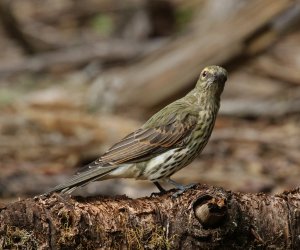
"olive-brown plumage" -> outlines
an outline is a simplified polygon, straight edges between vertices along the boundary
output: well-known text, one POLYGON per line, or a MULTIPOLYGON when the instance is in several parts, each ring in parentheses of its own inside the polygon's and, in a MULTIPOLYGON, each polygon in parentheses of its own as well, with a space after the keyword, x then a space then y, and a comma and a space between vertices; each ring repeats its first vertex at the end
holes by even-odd
POLYGON ((176 172, 190 163, 195 157, 199 155, 207 143, 212 131, 220 104, 220 97, 227 79, 227 74, 226 70, 219 66, 208 66, 201 73, 195 88, 182 98, 170 104, 151 117, 141 128, 130 134, 114 145, 98 159, 87 166, 67 182, 54 188, 51 192, 58 191, 69 193, 78 187, 83 186, 92 181, 114 178, 130 178, 143 179, 153 181, 160 190, 163 190, 159 183, 166 181, 173 184, 184 192, 184 187, 172 181, 169 177, 176 172))

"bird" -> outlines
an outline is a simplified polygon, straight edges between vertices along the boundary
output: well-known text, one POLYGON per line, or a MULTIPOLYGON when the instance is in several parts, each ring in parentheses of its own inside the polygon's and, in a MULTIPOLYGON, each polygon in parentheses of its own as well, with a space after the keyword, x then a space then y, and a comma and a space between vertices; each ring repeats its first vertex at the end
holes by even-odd
POLYGON ((173 174, 186 166, 194 160, 201 152, 208 142, 212 132, 220 105, 220 98, 224 88, 227 77, 227 72, 223 67, 214 65, 205 67, 201 72, 195 87, 183 97, 166 106, 154 115, 143 125, 135 131, 129 134, 111 147, 102 155, 96 160, 82 168, 79 172, 65 182, 53 188, 48 193, 58 192, 70 194, 79 187, 85 186, 91 182, 117 178, 134 178, 138 180, 148 180, 154 183, 160 192, 166 191, 160 184, 167 183, 174 185, 177 190, 175 197, 195 185, 183 185, 176 182, 170 178, 173 174))

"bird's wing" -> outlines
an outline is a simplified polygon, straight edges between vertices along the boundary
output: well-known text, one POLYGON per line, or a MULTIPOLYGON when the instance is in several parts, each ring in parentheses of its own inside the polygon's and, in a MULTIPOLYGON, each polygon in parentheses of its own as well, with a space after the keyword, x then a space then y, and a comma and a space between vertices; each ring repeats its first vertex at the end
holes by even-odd
POLYGON ((171 114, 164 124, 160 124, 159 126, 141 128, 130 134, 114 145, 96 161, 91 165, 105 166, 118 165, 124 163, 133 163, 147 160, 155 156, 172 148, 178 147, 184 144, 184 143, 196 125, 197 121, 197 117, 188 113, 181 115, 171 114))
POLYGON ((98 180, 104 177, 115 169, 119 164, 141 162, 152 158, 159 154, 171 149, 185 145, 189 136, 197 124, 198 116, 189 109, 186 109, 183 103, 177 102, 171 106, 167 107, 156 114, 145 123, 143 127, 130 134, 114 145, 97 160, 89 164, 80 171, 72 178, 65 183, 57 186, 49 192, 58 192, 59 191, 69 193, 78 187, 88 184, 89 182, 98 180))
POLYGON ((92 181, 95 181, 100 179, 114 170, 119 164, 126 163, 131 163, 143 161, 152 158, 158 154, 173 148, 182 146, 193 130, 197 122, 197 118, 189 114, 180 119, 176 114, 172 114, 170 117, 165 125, 160 124, 160 126, 153 127, 143 127, 132 133, 127 136, 119 142, 114 145, 103 155, 97 160, 89 164, 80 171, 72 178, 65 183, 57 186, 48 193, 60 191, 66 193, 70 193, 79 186, 83 186, 92 181))

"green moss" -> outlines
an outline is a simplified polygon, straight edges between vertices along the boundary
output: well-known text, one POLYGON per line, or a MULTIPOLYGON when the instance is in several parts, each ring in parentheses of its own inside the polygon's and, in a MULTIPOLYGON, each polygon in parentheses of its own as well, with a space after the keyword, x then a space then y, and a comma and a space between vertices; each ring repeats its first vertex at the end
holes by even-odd
POLYGON ((138 250, 147 249, 171 249, 172 242, 176 236, 172 236, 171 238, 168 237, 166 231, 164 227, 150 223, 146 228, 142 227, 126 227, 125 234, 127 246, 128 249, 140 249, 138 250))
POLYGON ((70 216, 70 211, 64 209, 59 212, 59 216, 61 225, 60 234, 60 238, 58 239, 58 243, 61 245, 65 245, 70 246, 75 244, 75 237, 78 233, 76 227, 74 227, 73 219, 71 215, 70 216))
POLYGON ((180 31, 184 30, 184 29, 188 23, 192 20, 194 14, 194 10, 189 8, 180 8, 176 10, 176 20, 177 30, 180 31))
POLYGON ((91 27, 97 32, 102 35, 106 35, 104 36, 110 35, 113 30, 113 22, 111 16, 104 14, 100 14, 96 16, 91 20, 91 27))
POLYGON ((28 232, 27 230, 12 226, 7 226, 6 229, 6 233, 3 239, 1 249, 37 249, 38 247, 37 241, 34 237, 32 232, 28 232))

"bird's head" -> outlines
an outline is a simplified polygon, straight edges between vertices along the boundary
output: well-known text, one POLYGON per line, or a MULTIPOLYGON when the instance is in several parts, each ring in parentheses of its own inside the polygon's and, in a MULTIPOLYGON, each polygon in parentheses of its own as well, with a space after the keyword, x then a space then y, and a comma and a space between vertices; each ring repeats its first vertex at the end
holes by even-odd
POLYGON ((203 92, 209 93, 216 96, 220 96, 223 91, 225 83, 227 79, 227 71, 223 68, 219 66, 208 66, 203 69, 199 77, 199 79, 196 85, 197 90, 203 92))

